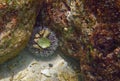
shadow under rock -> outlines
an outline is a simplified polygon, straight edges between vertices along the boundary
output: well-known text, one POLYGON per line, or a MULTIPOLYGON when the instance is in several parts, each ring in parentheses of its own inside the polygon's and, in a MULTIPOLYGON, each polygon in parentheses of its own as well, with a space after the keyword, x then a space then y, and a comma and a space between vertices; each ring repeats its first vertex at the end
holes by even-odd
POLYGON ((0 65, 0 80, 5 79, 3 78, 11 77, 23 70, 30 64, 33 59, 34 58, 30 56, 30 55, 26 50, 25 48, 20 54, 11 60, 9 60, 9 61, 4 63, 0 65))

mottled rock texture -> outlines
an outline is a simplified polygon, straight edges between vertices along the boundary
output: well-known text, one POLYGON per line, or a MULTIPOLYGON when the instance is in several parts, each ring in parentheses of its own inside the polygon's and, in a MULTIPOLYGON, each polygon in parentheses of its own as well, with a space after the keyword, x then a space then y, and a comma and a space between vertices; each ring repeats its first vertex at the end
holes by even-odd
POLYGON ((88 35, 90 35, 93 29, 91 26, 93 26, 96 22, 95 18, 90 14, 85 12, 85 10, 83 4, 81 0, 60 0, 49 0, 46 2, 44 2, 43 7, 39 16, 43 21, 41 24, 49 27, 55 32, 59 40, 60 48, 61 51, 65 54, 69 56, 75 57, 75 58, 79 59, 81 53, 81 49, 86 45, 83 44, 83 40, 85 42, 89 39, 83 39, 81 38, 88 37, 88 35), (84 35, 81 34, 83 33, 84 35))
POLYGON ((60 42, 60 49, 64 54, 80 59, 81 76, 82 74, 84 78, 84 81, 120 81, 120 77, 119 79, 120 73, 120 22, 119 24, 120 16, 120 4, 119 0, 60 0, 47 0, 47 2, 44 2, 43 7, 41 10, 42 13, 40 13, 40 19, 44 20, 41 25, 46 25, 50 27, 53 31, 55 31, 60 42))
POLYGON ((83 0, 84 6, 84 7, 86 10, 86 12, 91 12, 89 13, 93 14, 97 21, 97 23, 94 27, 94 29, 91 36, 89 38, 90 43, 87 45, 89 45, 92 46, 88 49, 90 50, 84 50, 84 52, 85 53, 81 54, 80 64, 81 62, 81 71, 84 77, 85 81, 120 81, 120 46, 120 4, 119 0, 83 0), (91 42, 91 45, 90 44, 91 42))
POLYGON ((39 8, 42 2, 42 0, 0 0, 0 64, 12 58, 18 54, 18 52, 24 48, 31 34, 31 32, 33 28, 34 22, 35 24, 35 19, 37 15, 38 10, 39 11, 38 7, 39 8))

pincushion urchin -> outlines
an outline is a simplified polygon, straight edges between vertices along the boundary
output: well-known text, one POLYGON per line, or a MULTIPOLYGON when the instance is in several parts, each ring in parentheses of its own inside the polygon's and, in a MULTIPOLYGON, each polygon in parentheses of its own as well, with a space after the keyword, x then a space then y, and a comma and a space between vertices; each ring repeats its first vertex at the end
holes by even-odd
POLYGON ((28 46, 29 51, 35 55, 35 56, 40 57, 47 57, 53 55, 56 50, 58 46, 58 39, 56 37, 55 33, 50 30, 50 29, 45 27, 39 26, 40 27, 35 27, 35 28, 32 35, 30 40, 28 46))

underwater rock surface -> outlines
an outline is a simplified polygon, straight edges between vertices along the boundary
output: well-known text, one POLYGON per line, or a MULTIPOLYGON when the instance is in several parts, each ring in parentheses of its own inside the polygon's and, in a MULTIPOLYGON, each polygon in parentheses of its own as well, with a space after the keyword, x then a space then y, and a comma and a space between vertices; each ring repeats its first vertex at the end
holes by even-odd
POLYGON ((83 42, 84 40, 84 42, 88 39, 83 40, 82 38, 81 40, 82 36, 88 36, 90 34, 93 29, 93 28, 90 27, 93 26, 96 22, 95 18, 90 14, 85 12, 85 10, 83 4, 81 0, 66 0, 62 1, 56 0, 48 0, 48 2, 44 2, 42 9, 41 7, 41 12, 39 16, 39 18, 44 20, 42 24, 44 24, 46 25, 55 32, 57 37, 58 37, 60 46, 60 50, 65 54, 69 56, 71 56, 75 58, 79 59, 81 52, 81 48, 83 48, 84 47, 83 42), (86 35, 82 35, 83 32, 86 35))
POLYGON ((89 11, 94 14, 97 19, 98 22, 107 23, 114 23, 120 21, 120 1, 118 0, 83 0, 85 4, 85 6, 87 9, 89 11))
POLYGON ((101 24, 96 25, 92 35, 90 38, 91 46, 89 49, 91 50, 84 50, 84 52, 85 53, 81 54, 80 61, 82 74, 85 76, 85 81, 118 81, 120 80, 119 76, 120 70, 120 56, 119 58, 120 54, 120 23, 113 23, 109 24, 101 23, 103 24, 99 23, 101 24))
MULTIPOLYGON (((83 75, 84 81, 120 81, 120 27, 120 4, 119 0, 63 0, 47 0, 42 4, 42 8, 40 9, 40 13, 38 17, 37 24, 41 25, 39 26, 44 26, 49 27, 51 31, 54 31, 59 41, 59 49, 65 54, 80 60, 80 69, 82 77, 83 75)), ((30 0, 30 5, 26 4, 22 4, 21 6, 20 2, 23 3, 25 2, 23 1, 18 2, 14 1, 8 2, 3 1, 8 5, 2 4, 4 3, 0 4, 0 15, 0 63, 1 63, 12 57, 16 55, 18 51, 22 49, 29 38, 32 30, 32 27, 35 21, 36 14, 32 12, 36 11, 36 7, 32 5, 39 3, 30 0), (20 4, 18 6, 14 5, 16 4, 20 4)), ((49 41, 46 46, 40 43, 38 44, 44 48, 49 47, 49 41)), ((26 1, 25 3, 29 3, 29 0, 28 2, 26 1)))
POLYGON ((49 26, 53 31, 55 31, 60 42, 60 50, 65 54, 69 56, 74 57, 81 60, 80 61, 81 70, 81 75, 83 75, 84 81, 120 81, 120 77, 119 79, 120 73, 120 22, 119 24, 120 16, 120 7, 119 0, 92 0, 66 0, 62 1, 56 0, 49 0, 43 4, 43 8, 41 10, 40 17, 43 17, 40 19, 44 19, 43 25, 44 24, 45 24, 49 26))
POLYGON ((84 49, 83 55, 82 53, 80 57, 81 71, 84 77, 85 81, 120 81, 120 56, 120 22, 120 7, 119 0, 84 0, 84 5, 86 9, 87 12, 91 11, 89 12, 92 14, 93 14, 97 21, 96 25, 92 26, 94 27, 94 29, 91 36, 85 37, 88 38, 89 38, 89 44, 85 47, 87 48, 86 50, 84 49), (87 47, 88 45, 90 46, 88 47, 87 47))
POLYGON ((16 0, 0 0, 0 64, 17 55, 19 51, 23 49, 28 41, 29 37, 30 37, 33 26, 35 22, 35 19, 37 15, 39 5, 42 3, 42 0, 18 0, 20 1, 16 0))

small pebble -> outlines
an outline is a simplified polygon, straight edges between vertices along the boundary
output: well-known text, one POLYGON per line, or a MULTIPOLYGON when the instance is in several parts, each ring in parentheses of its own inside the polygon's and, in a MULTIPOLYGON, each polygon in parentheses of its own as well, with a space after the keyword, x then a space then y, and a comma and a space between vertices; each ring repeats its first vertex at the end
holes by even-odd
POLYGON ((49 67, 53 67, 53 64, 49 64, 49 67))

